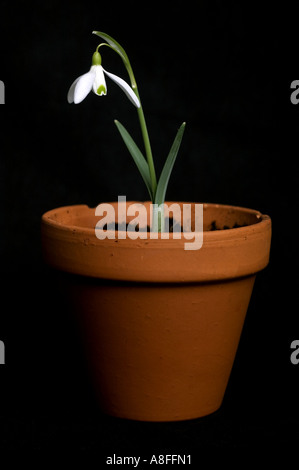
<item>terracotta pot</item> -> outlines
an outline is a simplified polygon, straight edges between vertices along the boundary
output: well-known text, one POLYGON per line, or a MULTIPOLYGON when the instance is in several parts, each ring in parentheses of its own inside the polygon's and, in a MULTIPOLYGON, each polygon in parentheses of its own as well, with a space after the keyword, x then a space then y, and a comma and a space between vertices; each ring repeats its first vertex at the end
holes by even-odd
MULTIPOLYGON (((269 217, 253 210, 225 205, 203 204, 203 246, 198 250, 184 250, 185 238, 175 239, 172 233, 169 239, 118 239, 117 232, 115 239, 99 240, 95 234, 95 226, 99 219, 95 214, 95 210, 84 205, 63 207, 49 211, 42 218, 42 244, 45 261, 54 268, 72 274, 68 276, 73 307, 78 313, 91 371, 101 408, 104 412, 118 417, 150 421, 172 421, 196 418, 215 412, 221 406, 237 349, 256 274, 268 264, 271 238, 271 221, 269 217), (221 229, 211 231, 216 226, 221 229)), ((117 215, 117 203, 113 204, 117 215)))

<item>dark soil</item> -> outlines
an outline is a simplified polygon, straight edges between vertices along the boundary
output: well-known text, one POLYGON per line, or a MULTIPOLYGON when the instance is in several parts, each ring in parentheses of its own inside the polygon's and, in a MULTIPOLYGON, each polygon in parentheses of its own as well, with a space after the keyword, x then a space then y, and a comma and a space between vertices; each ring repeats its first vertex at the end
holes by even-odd
MULTIPOLYGON (((226 229, 238 228, 243 226, 236 223, 231 227, 226 225, 222 227, 217 226, 217 224, 215 220, 213 220, 208 230, 209 231, 228 230, 226 229)), ((150 232, 150 226, 139 228, 139 224, 138 226, 137 224, 134 231, 129 224, 126 224, 126 231, 130 231, 143 232, 150 232)), ((173 223, 173 219, 169 219, 169 233, 172 233, 174 227, 173 223)), ((110 229, 112 229, 112 226, 108 227, 106 223, 103 227, 104 232, 105 231, 109 228, 110 229)), ((117 223, 115 225, 115 231, 119 231, 119 227, 117 223)))

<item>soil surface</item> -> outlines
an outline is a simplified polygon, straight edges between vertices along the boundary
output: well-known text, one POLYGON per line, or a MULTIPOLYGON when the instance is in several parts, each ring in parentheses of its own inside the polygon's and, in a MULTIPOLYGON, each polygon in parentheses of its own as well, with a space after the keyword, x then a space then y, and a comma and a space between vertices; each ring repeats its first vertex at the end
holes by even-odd
MULTIPOLYGON (((215 220, 210 224, 210 226, 207 231, 211 231, 224 230, 238 228, 243 226, 245 225, 240 225, 236 223, 231 227, 226 225, 222 227, 217 226, 217 224, 215 220)), ((173 221, 171 218, 169 221, 169 233, 173 233, 173 221)), ((139 226, 137 225, 136 225, 135 229, 136 233, 138 231, 145 231, 145 227, 144 227, 139 230, 139 226)), ((130 224, 126 224, 126 231, 135 231, 128 225, 130 224)), ((119 227, 117 223, 115 225, 115 231, 119 231, 119 227)), ((107 230, 108 228, 107 224, 103 225, 103 230, 107 230)), ((147 226, 146 229, 147 232, 150 232, 150 226, 147 226)), ((182 227, 181 230, 182 232, 182 227)))

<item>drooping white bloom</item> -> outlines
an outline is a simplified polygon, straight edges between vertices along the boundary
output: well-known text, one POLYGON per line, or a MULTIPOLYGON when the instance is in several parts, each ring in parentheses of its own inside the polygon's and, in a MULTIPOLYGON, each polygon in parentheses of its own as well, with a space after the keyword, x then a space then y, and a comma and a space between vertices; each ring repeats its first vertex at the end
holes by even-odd
POLYGON ((104 73, 121 88, 132 103, 138 108, 140 107, 139 99, 131 87, 121 78, 107 71, 102 68, 100 54, 97 52, 94 53, 92 65, 89 71, 76 79, 71 86, 68 92, 67 98, 68 102, 78 104, 84 100, 91 90, 98 96, 107 95, 107 87, 104 73))

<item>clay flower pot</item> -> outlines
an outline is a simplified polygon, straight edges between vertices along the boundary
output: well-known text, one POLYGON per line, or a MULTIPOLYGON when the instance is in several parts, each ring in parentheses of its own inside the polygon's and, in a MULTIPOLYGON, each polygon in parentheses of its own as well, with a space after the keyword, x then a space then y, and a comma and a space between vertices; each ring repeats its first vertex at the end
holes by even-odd
POLYGON ((53 268, 68 273, 70 300, 78 314, 86 351, 100 406, 104 412, 118 417, 149 421, 172 421, 196 418, 215 412, 221 405, 237 349, 256 274, 268 264, 271 238, 271 219, 257 211, 238 207, 212 204, 203 204, 203 246, 197 251, 184 250, 184 239, 175 239, 171 233, 168 240, 159 239, 111 239, 99 240, 95 234, 95 226, 99 218, 95 216, 95 210, 85 205, 63 207, 46 212, 42 218, 42 244, 45 261, 53 268))

